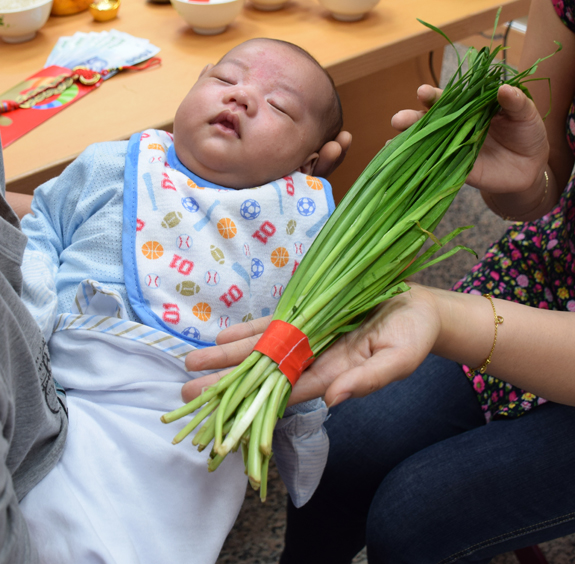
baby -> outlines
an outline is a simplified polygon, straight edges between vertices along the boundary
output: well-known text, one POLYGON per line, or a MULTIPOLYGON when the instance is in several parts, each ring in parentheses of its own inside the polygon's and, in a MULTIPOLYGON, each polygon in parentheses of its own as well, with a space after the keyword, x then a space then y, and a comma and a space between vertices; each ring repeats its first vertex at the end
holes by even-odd
MULTIPOLYGON (((235 47, 215 65, 208 65, 180 106, 174 120, 174 134, 152 130, 134 135, 129 142, 102 143, 89 147, 63 173, 36 190, 30 214, 21 223, 29 239, 24 262, 25 299, 49 340, 54 376, 67 391, 70 427, 64 454, 55 469, 23 500, 22 508, 43 563, 90 562, 133 564, 167 562, 197 564, 214 563, 243 502, 246 481, 241 456, 231 454, 215 473, 207 472, 207 455, 188 444, 173 446, 170 441, 180 427, 160 424, 160 414, 179 406, 182 383, 201 374, 186 373, 183 359, 192 349, 212 345, 221 328, 270 313, 307 249, 335 207, 329 183, 312 175, 322 146, 336 137, 342 125, 341 108, 331 79, 311 56, 291 43, 257 38, 235 47)), ((327 410, 323 404, 297 406, 277 425, 274 444, 277 465, 296 506, 306 502, 320 477, 327 453, 327 439, 322 427, 327 410)))

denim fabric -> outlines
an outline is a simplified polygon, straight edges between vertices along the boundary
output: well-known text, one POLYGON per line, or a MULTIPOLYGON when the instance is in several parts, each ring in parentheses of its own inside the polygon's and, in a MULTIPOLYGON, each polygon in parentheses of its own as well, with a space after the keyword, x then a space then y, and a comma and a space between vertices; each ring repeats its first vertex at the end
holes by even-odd
POLYGON ((486 424, 472 387, 457 364, 431 355, 413 375, 364 398, 347 401, 333 409, 326 423, 330 444, 327 466, 317 491, 309 502, 298 510, 289 501, 285 548, 280 564, 300 564, 324 562, 346 564, 366 545, 370 564, 441 564, 465 562, 486 563, 498 554, 575 532, 575 408, 552 403, 548 403, 517 419, 499 420, 486 424))

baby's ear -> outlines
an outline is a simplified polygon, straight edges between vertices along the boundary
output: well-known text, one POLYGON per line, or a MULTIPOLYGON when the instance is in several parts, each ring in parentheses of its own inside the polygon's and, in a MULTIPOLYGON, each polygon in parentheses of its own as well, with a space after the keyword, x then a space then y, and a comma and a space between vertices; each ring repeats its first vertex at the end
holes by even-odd
POLYGON ((298 169, 298 171, 308 175, 313 175, 315 168, 319 158, 319 153, 313 153, 307 157, 305 161, 298 169))
POLYGON ((211 63, 208 63, 202 70, 198 78, 200 78, 208 71, 212 69, 215 65, 211 63))

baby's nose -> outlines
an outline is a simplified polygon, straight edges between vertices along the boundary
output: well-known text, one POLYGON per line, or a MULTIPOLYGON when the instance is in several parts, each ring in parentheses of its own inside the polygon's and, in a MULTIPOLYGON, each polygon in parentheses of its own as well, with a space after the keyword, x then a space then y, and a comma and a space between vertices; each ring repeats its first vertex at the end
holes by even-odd
POLYGON ((235 104, 235 105, 249 113, 255 110, 255 105, 256 105, 254 97, 247 92, 244 88, 239 88, 232 91, 228 92, 226 96, 225 103, 230 104, 235 104))

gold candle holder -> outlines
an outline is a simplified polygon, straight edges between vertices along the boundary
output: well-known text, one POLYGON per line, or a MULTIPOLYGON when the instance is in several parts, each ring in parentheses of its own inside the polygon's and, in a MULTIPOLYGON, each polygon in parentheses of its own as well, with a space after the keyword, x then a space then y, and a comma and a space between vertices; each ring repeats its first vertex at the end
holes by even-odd
POLYGON ((89 9, 95 21, 108 21, 113 19, 117 17, 118 10, 120 5, 120 0, 98 0, 91 3, 89 9))

